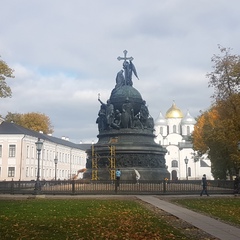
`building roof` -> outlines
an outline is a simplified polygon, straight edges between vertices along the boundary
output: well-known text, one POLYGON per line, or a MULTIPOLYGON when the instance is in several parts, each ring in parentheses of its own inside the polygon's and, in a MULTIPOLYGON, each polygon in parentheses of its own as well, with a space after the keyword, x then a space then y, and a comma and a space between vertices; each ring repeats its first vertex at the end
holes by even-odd
POLYGON ((166 126, 167 125, 167 121, 162 114, 162 113, 161 111, 158 117, 155 121, 155 125, 158 126, 158 125, 160 126, 164 125, 162 126, 166 126))
POLYGON ((171 107, 170 107, 166 113, 166 118, 183 118, 183 114, 181 110, 176 106, 175 102, 174 101, 171 107))
MULTIPOLYGON (((31 136, 36 138, 36 140, 39 138, 43 140, 49 141, 54 143, 73 148, 76 148, 85 151, 86 146, 82 146, 81 144, 76 144, 66 140, 52 136, 38 132, 28 129, 14 123, 7 122, 3 121, 0 125, 0 135, 9 134, 20 135, 24 135, 31 136)), ((89 146, 91 145, 90 143, 89 146)))
POLYGON ((200 162, 200 167, 210 167, 205 161, 201 159, 200 162))
POLYGON ((89 143, 88 144, 84 143, 79 143, 81 144, 78 144, 80 149, 85 151, 91 149, 91 148, 93 144, 89 143))
POLYGON ((178 145, 179 149, 181 150, 185 148, 192 148, 193 146, 192 142, 187 141, 185 142, 179 142, 178 145))
POLYGON ((195 125, 196 123, 196 121, 190 114, 188 110, 186 114, 184 117, 181 122, 183 123, 181 124, 188 125, 195 125))

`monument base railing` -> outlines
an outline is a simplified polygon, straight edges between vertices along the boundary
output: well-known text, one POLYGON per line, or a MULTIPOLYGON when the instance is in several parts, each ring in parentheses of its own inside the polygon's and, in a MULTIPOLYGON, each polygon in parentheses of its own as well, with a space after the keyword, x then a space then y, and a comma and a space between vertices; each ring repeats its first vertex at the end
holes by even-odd
MULTIPOLYGON (((155 181, 126 181, 120 180, 119 185, 115 180, 111 181, 73 180, 58 181, 40 181, 41 189, 37 194, 52 195, 92 195, 99 194, 104 195, 108 194, 129 195, 139 195, 143 194, 156 195, 175 195, 194 194, 199 195, 202 189, 201 180, 185 180, 171 181, 167 180, 155 181)), ((0 184, 0 194, 36 194, 35 187, 35 181, 2 181, 0 184)), ((208 190, 209 194, 233 194, 233 181, 215 180, 210 180, 208 183, 208 190)))

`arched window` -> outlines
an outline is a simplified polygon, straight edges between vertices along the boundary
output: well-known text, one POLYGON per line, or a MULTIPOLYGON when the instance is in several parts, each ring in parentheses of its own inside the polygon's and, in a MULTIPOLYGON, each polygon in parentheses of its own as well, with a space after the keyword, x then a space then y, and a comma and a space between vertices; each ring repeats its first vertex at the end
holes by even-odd
POLYGON ((176 125, 173 125, 173 133, 176 133, 176 125))
POLYGON ((160 127, 160 134, 163 135, 163 127, 160 127))
POLYGON ((177 180, 178 179, 177 172, 178 171, 174 170, 172 172, 172 180, 177 180))
POLYGON ((173 166, 171 167, 178 167, 178 161, 177 160, 173 160, 171 165, 173 166))

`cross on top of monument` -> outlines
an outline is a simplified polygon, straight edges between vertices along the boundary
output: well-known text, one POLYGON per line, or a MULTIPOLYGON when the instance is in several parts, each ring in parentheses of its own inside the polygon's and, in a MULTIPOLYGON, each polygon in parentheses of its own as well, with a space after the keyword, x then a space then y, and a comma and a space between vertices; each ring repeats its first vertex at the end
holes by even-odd
POLYGON ((124 57, 120 57, 120 56, 116 59, 120 60, 118 61, 123 60, 125 61, 128 60, 132 61, 134 58, 132 57, 127 57, 127 52, 129 51, 125 50, 122 52, 124 53, 124 57))

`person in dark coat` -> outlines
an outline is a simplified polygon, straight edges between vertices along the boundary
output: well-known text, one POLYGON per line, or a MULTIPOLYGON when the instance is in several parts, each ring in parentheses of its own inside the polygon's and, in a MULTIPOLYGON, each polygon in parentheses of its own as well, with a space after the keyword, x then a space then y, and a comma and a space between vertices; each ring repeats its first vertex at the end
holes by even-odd
POLYGON ((202 196, 204 192, 205 192, 208 197, 209 195, 207 191, 207 184, 206 175, 204 174, 202 178, 202 183, 201 181, 202 188, 202 192, 201 190, 200 196, 202 196))
POLYGON ((240 185, 239 178, 237 175, 234 181, 234 194, 238 194, 240 191, 240 185))

